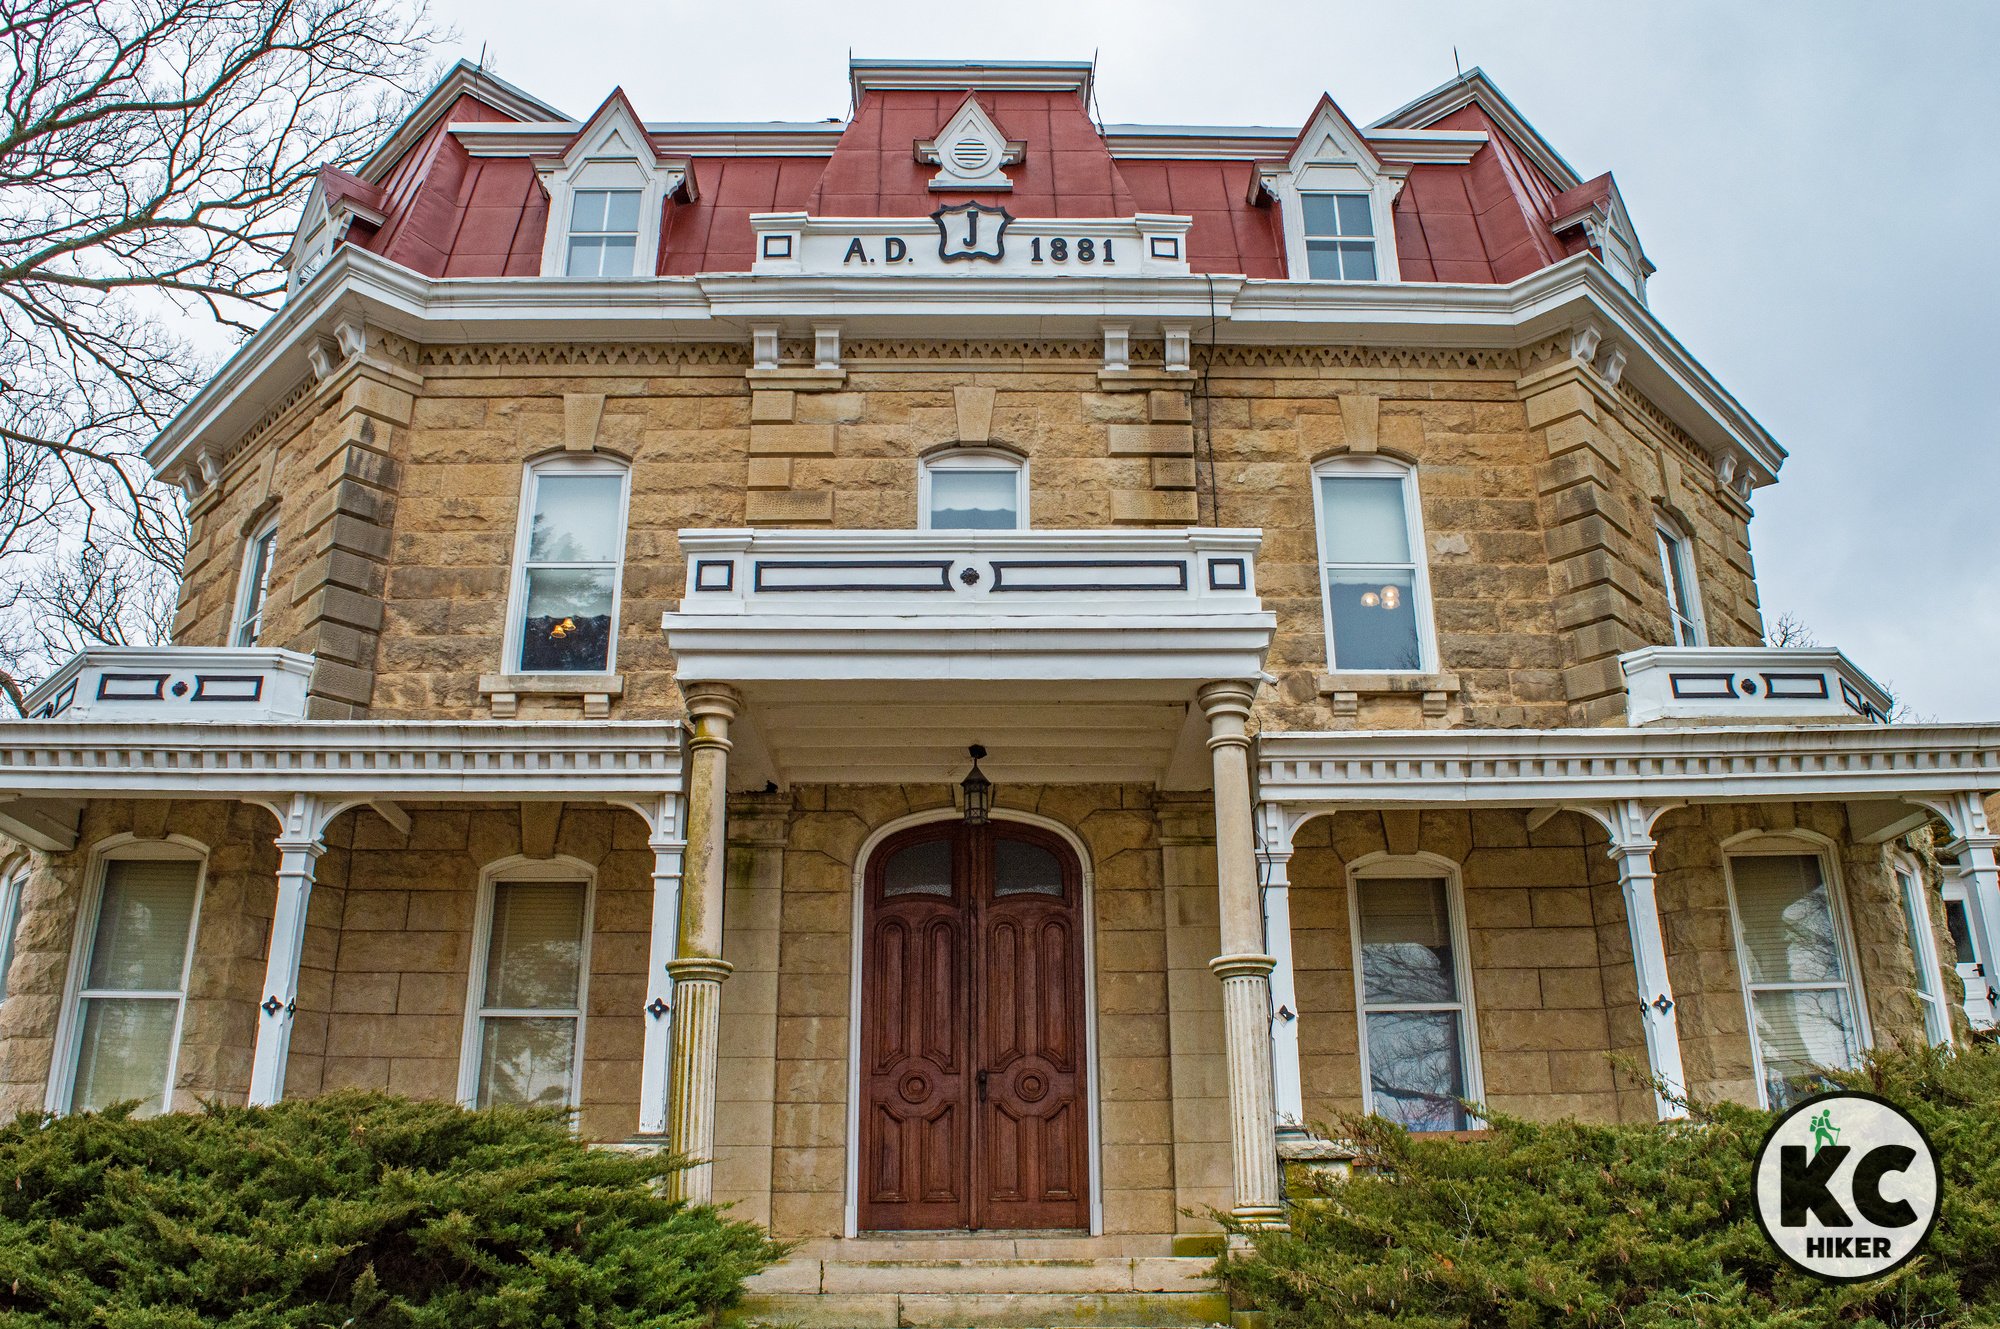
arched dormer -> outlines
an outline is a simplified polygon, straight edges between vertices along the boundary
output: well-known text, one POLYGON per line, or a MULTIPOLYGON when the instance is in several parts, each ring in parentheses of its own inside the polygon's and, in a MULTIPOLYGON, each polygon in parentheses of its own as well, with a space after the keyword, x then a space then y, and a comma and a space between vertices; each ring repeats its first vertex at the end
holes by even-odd
POLYGON ((1393 222, 1393 206, 1409 167, 1385 163, 1331 98, 1324 95, 1284 161, 1259 168, 1258 186, 1279 204, 1289 276, 1294 280, 1399 281, 1400 277, 1393 222))
POLYGON ((691 164, 686 158, 660 156, 621 88, 615 91, 581 127, 560 156, 536 159, 536 172, 549 198, 548 222, 541 267, 543 276, 617 279, 655 275, 664 205, 669 196, 693 200, 694 188, 691 164))

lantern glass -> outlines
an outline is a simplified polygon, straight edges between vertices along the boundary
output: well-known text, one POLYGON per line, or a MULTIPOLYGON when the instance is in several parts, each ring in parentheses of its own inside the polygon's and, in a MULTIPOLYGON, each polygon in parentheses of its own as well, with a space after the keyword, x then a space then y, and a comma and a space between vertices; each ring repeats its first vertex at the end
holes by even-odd
POLYGON ((964 794, 963 821, 968 826, 986 825, 989 821, 992 802, 992 783, 979 768, 978 761, 987 754, 981 745, 972 745, 969 750, 973 760, 972 768, 960 784, 964 794))

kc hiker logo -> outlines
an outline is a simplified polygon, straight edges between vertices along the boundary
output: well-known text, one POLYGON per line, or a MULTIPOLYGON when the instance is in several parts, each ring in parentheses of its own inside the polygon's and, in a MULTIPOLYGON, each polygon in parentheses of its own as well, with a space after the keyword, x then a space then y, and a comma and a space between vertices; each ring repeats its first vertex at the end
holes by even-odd
POLYGON ((1869 1093, 1839 1092, 1817 1096, 1789 1109, 1772 1128, 1753 1163, 1754 1210, 1760 1226, 1779 1253, 1803 1271, 1829 1281, 1852 1282, 1882 1276, 1913 1258, 1928 1238, 1939 1216, 1941 1184, 1936 1154, 1916 1122, 1894 1105, 1869 1093))

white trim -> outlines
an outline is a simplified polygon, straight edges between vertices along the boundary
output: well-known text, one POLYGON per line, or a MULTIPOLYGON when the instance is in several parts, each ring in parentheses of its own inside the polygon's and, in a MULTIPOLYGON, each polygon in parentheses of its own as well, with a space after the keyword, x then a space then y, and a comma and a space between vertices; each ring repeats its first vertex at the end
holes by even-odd
POLYGON ((124 832, 102 840, 92 848, 86 868, 87 904, 76 916, 63 997, 53 1041, 53 1053, 45 1096, 45 1110, 58 1115, 69 1114, 81 1050, 81 1001, 92 992, 83 985, 111 862, 119 861, 190 861, 196 864, 195 888, 178 992, 128 992, 123 996, 173 997, 177 1003, 160 1110, 172 1111, 189 982, 199 934, 210 848, 193 838, 171 834, 153 841, 124 832))
MULTIPOLYGON (((1442 877, 1445 883, 1458 1001, 1449 1003, 1405 1004, 1383 1009, 1455 1011, 1458 1015, 1465 1100, 1475 1104, 1484 1102, 1483 1072, 1473 988, 1469 930, 1465 913, 1461 864, 1434 853, 1397 854, 1378 852, 1357 857, 1346 866, 1346 891, 1349 914, 1350 958, 1355 993, 1360 1083, 1364 1112, 1373 1112, 1372 1078, 1368 1057, 1367 1017, 1370 1012, 1363 970, 1359 896, 1362 883, 1371 880, 1431 880, 1442 877)), ((1466 1128, 1476 1128, 1482 1119, 1468 1111, 1466 1128)))
POLYGON ((24 856, 10 861, 0 862, 0 1005, 4 1005, 8 987, 8 975, 14 955, 16 939, 30 863, 24 856))
POLYGON ((536 160, 536 172, 548 197, 547 223, 540 268, 540 277, 592 283, 652 278, 658 267, 661 220, 666 197, 682 186, 687 176, 685 165, 663 162, 649 134, 622 97, 615 95, 579 131, 579 137, 563 149, 560 156, 536 160), (566 264, 575 198, 578 192, 598 190, 636 192, 639 196, 633 270, 630 277, 571 277, 566 264))
MULTIPOLYGON (((991 819, 1039 828, 1062 838, 1076 857, 1080 873, 1079 907, 1083 918, 1086 1094, 1088 1146, 1088 1207, 1089 1235, 1104 1234, 1099 1053, 1094 874, 1091 856, 1080 835, 1065 824, 1036 813, 994 807, 991 819)), ((917 826, 956 820, 963 814, 953 806, 911 814, 884 824, 867 837, 857 854, 852 876, 850 931, 850 985, 843 1237, 858 1237, 858 1171, 862 980, 867 871, 877 849, 892 835, 917 826)))
MULTIPOLYGON (((524 464, 514 548, 510 566, 510 581, 501 672, 519 676, 564 678, 615 673, 631 491, 631 466, 623 459, 601 453, 579 454, 562 453, 533 459, 524 464), (533 520, 538 509, 540 481, 546 475, 614 475, 620 478, 617 524, 617 545, 612 563, 612 591, 606 657, 601 667, 580 671, 528 671, 522 666, 528 562, 533 520)), ((579 567, 601 567, 599 562, 573 565, 579 567)), ((559 566, 551 562, 537 566, 559 566)))
POLYGON ((965 446, 934 452, 919 458, 917 530, 932 531, 932 476, 936 470, 993 471, 1009 470, 1015 474, 1016 523, 1010 530, 1025 531, 1031 529, 1029 505, 1028 459, 1018 454, 998 448, 965 446))
MULTIPOLYGON (((1315 560, 1318 571, 1326 663, 1330 672, 1366 668, 1368 672, 1396 675, 1419 675, 1434 672, 1439 666, 1434 617, 1428 575, 1427 546, 1416 465, 1377 454, 1345 454, 1317 461, 1310 472, 1315 521, 1314 530, 1315 560), (1399 478, 1402 486, 1406 531, 1411 557, 1413 616, 1417 624, 1420 659, 1416 668, 1396 670, 1342 664, 1337 661, 1331 606, 1330 565, 1326 558, 1326 517, 1322 497, 1322 478, 1327 477, 1399 478)), ((1341 567, 1402 567, 1396 564, 1345 565, 1341 567)))
POLYGON ((1428 128, 1454 110, 1476 103, 1549 178, 1558 190, 1567 190, 1582 182, 1582 177, 1519 112, 1480 67, 1475 67, 1372 123, 1365 132, 1428 128))
POLYGON ((1667 602, 1666 606, 1673 646, 1698 648, 1709 645, 1701 592, 1695 542, 1685 524, 1664 511, 1655 511, 1656 546, 1662 571, 1667 602), (1685 634, 1693 640, 1683 640, 1683 617, 1676 596, 1677 589, 1684 594, 1688 608, 1685 634))
POLYGON ((1745 857, 1816 857, 1836 934, 1835 943, 1853 1019, 1856 1065, 1874 1042, 1838 859, 1838 845, 1815 833, 1795 829, 1783 831, 1749 831, 1724 839, 1721 844, 1734 947, 1759 1106, 1770 1107, 1762 1047, 1757 1033, 1754 990, 1829 990, 1843 985, 1833 983, 1753 983, 1735 881, 1735 859, 1745 857))
POLYGON ((237 648, 256 647, 261 633, 261 620, 268 601, 272 574, 277 554, 278 515, 274 512, 261 522, 242 544, 237 588, 234 602, 228 645, 237 648), (267 537, 271 544, 260 579, 253 578, 254 558, 267 537), (246 628, 251 628, 250 640, 240 640, 246 628))
POLYGON ((1919 865, 1913 856, 1898 850, 1887 855, 1886 865, 1912 930, 1910 941, 1917 982, 1916 989, 1927 1036, 1934 1043, 1948 1048, 1955 1042, 1951 1017, 1951 1002, 1942 985, 1942 971, 1929 902, 1929 892, 1919 865), (1937 1026, 1941 1027, 1942 1037, 1930 1018, 1930 1012, 1935 1012, 1937 1026))
POLYGON ((856 106, 870 89, 963 92, 980 90, 1075 92, 1085 107, 1090 105, 1095 61, 991 60, 967 61, 951 60, 849 59, 850 91, 856 106))
POLYGON ((1299 136, 1297 147, 1280 167, 1259 169, 1259 178, 1277 201, 1284 238, 1287 268, 1291 280, 1324 283, 1335 279, 1315 279, 1310 275, 1302 203, 1305 195, 1355 194, 1369 197, 1377 274, 1373 280, 1341 281, 1344 285, 1400 284, 1400 269, 1394 222, 1394 203, 1403 186, 1408 167, 1389 170, 1365 138, 1330 101, 1323 100, 1299 136))
POLYGON ((487 1019, 511 1016, 546 1016, 575 1019, 576 1027, 571 1076, 565 1106, 575 1108, 581 1105, 588 1014, 597 869, 582 860, 565 854, 539 858, 516 855, 491 862, 481 869, 469 960, 458 1086, 458 1100, 467 1107, 476 1106, 483 1025, 487 1019), (584 891, 577 999, 574 1010, 489 1008, 483 1003, 497 885, 535 882, 558 885, 581 883, 584 891))
POLYGON ((1948 905, 1957 903, 1965 925, 1968 943, 1972 951, 1972 960, 1962 963, 1958 961, 1955 939, 1953 949, 1954 971, 1960 979, 1964 990, 1961 1005, 1971 1026, 1976 1029, 1991 1027, 1994 1022, 1994 1005, 1989 995, 1993 989, 1992 966, 1986 962, 1985 945, 1968 899, 1970 884, 1965 877, 1951 875, 1947 868, 1947 876, 1941 887, 1940 896, 1948 905))

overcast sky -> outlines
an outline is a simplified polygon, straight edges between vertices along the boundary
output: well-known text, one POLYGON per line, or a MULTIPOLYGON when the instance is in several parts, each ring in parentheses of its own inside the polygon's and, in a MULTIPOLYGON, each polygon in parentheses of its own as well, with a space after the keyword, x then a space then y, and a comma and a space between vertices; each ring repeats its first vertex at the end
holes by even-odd
POLYGON ((2000 476, 1997 313, 2000 309, 2000 158, 1990 125, 2000 6, 1989 3, 1466 3, 1276 4, 1234 0, 1105 4, 993 1, 656 4, 594 0, 434 0, 462 53, 572 115, 586 114, 617 84, 648 120, 822 119, 847 113, 846 57, 1098 58, 1098 110, 1105 121, 1299 125, 1323 90, 1364 124, 1452 77, 1455 59, 1482 68, 1585 178, 1612 168, 1657 272, 1649 291, 1653 310, 1792 454, 1776 487, 1758 491, 1752 532, 1767 622, 1789 611, 1930 719, 2000 719, 1991 663, 2000 651, 2000 548, 1989 513, 2000 476))

